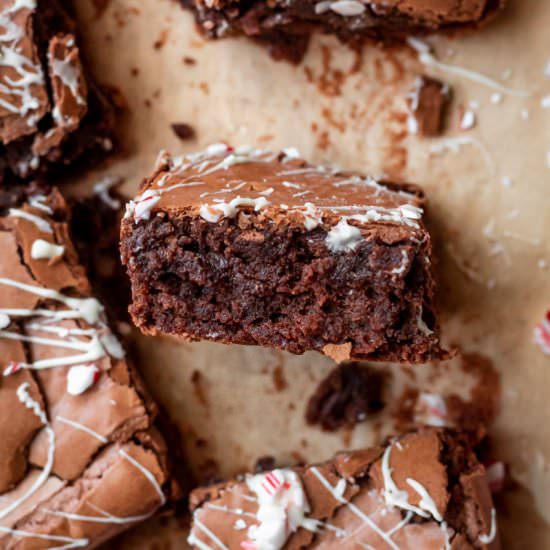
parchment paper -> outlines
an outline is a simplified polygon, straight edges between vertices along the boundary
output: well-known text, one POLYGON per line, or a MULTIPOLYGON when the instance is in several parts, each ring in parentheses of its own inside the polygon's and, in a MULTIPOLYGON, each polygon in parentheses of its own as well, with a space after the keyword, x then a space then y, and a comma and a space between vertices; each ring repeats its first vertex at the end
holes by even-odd
MULTIPOLYGON (((148 174, 161 147, 178 154, 219 140, 272 147, 297 146, 305 157, 424 185, 430 201, 430 217, 438 245, 444 330, 447 341, 491 358, 502 375, 503 393, 502 413, 492 431, 499 457, 508 464, 519 487, 499 497, 498 507, 505 548, 550 548, 550 477, 550 399, 550 360, 533 342, 533 329, 550 306, 549 245, 550 225, 550 111, 540 108, 541 97, 550 93, 550 82, 543 73, 550 56, 550 2, 543 0, 510 0, 506 15, 484 31, 454 40, 432 39, 441 61, 474 69, 516 88, 533 91, 529 99, 505 95, 491 99, 495 91, 457 76, 423 68, 411 50, 365 48, 362 59, 330 37, 316 37, 301 67, 273 62, 263 49, 241 38, 206 44, 195 32, 191 16, 170 0, 111 0, 100 17, 94 0, 77 0, 86 53, 98 81, 119 88, 129 107, 121 123, 129 153, 104 170, 77 181, 72 189, 84 193, 102 174, 125 176, 124 193, 133 196, 142 177, 148 174), (434 141, 407 135, 405 95, 418 73, 440 75, 455 91, 446 135, 434 141), (476 128, 465 133, 458 129, 461 112, 472 100, 479 103, 476 128), (169 128, 173 122, 187 122, 197 129, 198 140, 181 142, 169 128), (444 141, 451 136, 463 138, 462 146, 444 141), (184 57, 194 58, 195 64, 184 63, 184 57)), ((322 460, 341 448, 375 443, 385 434, 385 427, 368 421, 349 431, 326 434, 303 423, 305 400, 333 365, 317 353, 298 357, 275 351, 204 343, 186 344, 135 336, 141 355, 141 368, 156 398, 167 408, 181 432, 192 471, 199 475, 215 470, 226 476, 250 467, 258 456, 271 454, 279 461, 322 460), (275 388, 274 370, 287 384, 281 392, 275 388)), ((178 522, 154 519, 110 545, 125 548, 185 548, 185 531, 178 522)), ((463 384, 444 374, 437 383, 463 384)))

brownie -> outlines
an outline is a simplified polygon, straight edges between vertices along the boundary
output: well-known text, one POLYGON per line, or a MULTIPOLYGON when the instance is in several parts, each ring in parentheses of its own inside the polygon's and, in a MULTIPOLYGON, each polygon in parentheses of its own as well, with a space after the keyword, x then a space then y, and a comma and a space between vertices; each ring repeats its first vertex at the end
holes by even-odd
POLYGON ((358 42, 366 39, 385 42, 393 42, 402 40, 409 36, 443 31, 448 32, 477 28, 492 18, 505 5, 505 0, 387 0, 383 1, 353 0, 254 0, 250 1, 228 0, 180 0, 183 5, 194 11, 199 29, 211 39, 238 34, 244 34, 268 45, 271 53, 275 58, 284 58, 293 62, 299 62, 307 49, 309 37, 314 30, 335 34, 340 39, 346 42, 358 42))
POLYGON ((103 307, 90 293, 90 287, 68 235, 66 205, 56 191, 47 196, 35 195, 25 204, 0 217, 0 245, 2 252, 0 267, 0 542, 0 548, 72 548, 96 545, 151 515, 167 501, 171 488, 165 443, 155 425, 156 408, 127 359, 123 348, 107 323, 103 307))
POLYGON ((0 0, 0 45, 2 52, 0 67, 0 184, 7 186, 30 180, 58 168, 73 164, 80 160, 90 160, 112 149, 113 111, 103 94, 88 77, 84 69, 76 37, 75 22, 58 0, 0 0))
POLYGON ((279 153, 249 148, 234 148, 218 143, 202 152, 177 158, 161 155, 153 175, 144 182, 140 195, 128 204, 121 231, 121 255, 131 280, 133 302, 129 310, 136 325, 147 334, 170 334, 189 340, 206 339, 226 343, 249 344, 277 348, 300 354, 309 350, 319 350, 339 362, 351 358, 417 362, 442 355, 433 308, 434 282, 431 271, 431 239, 422 222, 424 198, 416 186, 385 183, 330 167, 307 164, 293 148, 279 153))
POLYGON ((193 521, 188 543, 195 549, 218 548, 238 550, 327 548, 387 550, 424 550, 457 549, 498 550, 500 546, 497 522, 485 470, 463 437, 447 430, 426 429, 389 440, 381 447, 337 454, 332 460, 319 464, 293 468, 277 469, 194 491, 190 499, 193 521))

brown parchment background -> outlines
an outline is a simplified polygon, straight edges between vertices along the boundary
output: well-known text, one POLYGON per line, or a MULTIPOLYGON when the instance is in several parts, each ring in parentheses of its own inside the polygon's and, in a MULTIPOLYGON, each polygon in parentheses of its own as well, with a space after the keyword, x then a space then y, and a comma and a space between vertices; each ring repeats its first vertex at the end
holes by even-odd
MULTIPOLYGON (((533 91, 528 99, 505 95, 498 106, 489 100, 494 91, 456 76, 440 75, 453 86, 454 100, 445 137, 461 136, 478 140, 455 151, 431 152, 436 141, 407 135, 404 95, 423 68, 411 50, 364 48, 362 59, 330 37, 316 37, 304 62, 298 67, 272 61, 262 48, 239 38, 207 44, 195 33, 192 17, 171 0, 111 0, 100 16, 97 11, 100 0, 76 0, 86 52, 98 81, 120 89, 129 109, 120 121, 128 152, 126 156, 71 188, 81 192, 103 175, 125 176, 124 194, 133 195, 141 178, 148 174, 161 147, 179 154, 219 140, 270 147, 297 146, 305 157, 424 185, 430 200, 430 218, 438 243, 441 277, 442 317, 447 341, 491 358, 503 377, 503 410, 492 430, 499 456, 508 464, 519 486, 499 499, 500 526, 506 548, 550 548, 550 383, 550 361, 533 342, 533 328, 550 306, 550 271, 539 266, 540 261, 550 262, 550 168, 545 157, 550 149, 550 111, 540 108, 541 97, 550 93, 550 79, 544 78, 544 67, 550 59, 550 3, 546 0, 510 0, 506 14, 483 32, 453 40, 433 38, 440 59, 480 71, 498 79, 511 68, 507 86, 533 91), (480 103, 477 128, 468 132, 459 132, 460 109, 472 99, 480 103), (190 122, 197 131, 197 141, 180 142, 169 128, 172 122, 190 122), (513 180, 510 188, 501 183, 502 176, 513 180), (183 63, 185 55, 196 60, 194 65, 183 63), (522 119, 522 109, 529 109, 529 119, 522 119)), ((271 350, 212 344, 178 344, 170 340, 135 337, 141 353, 141 368, 157 399, 167 408, 180 431, 192 470, 199 475, 208 469, 228 476, 251 466, 259 455, 274 455, 278 461, 319 460, 346 446, 356 447, 377 442, 388 429, 367 421, 350 431, 327 434, 303 424, 305 399, 331 368, 331 361, 315 353, 299 357, 271 350)), ((111 544, 111 548, 185 548, 185 530, 176 521, 154 519, 111 544)), ((468 386, 454 372, 437 382, 457 387, 468 386)))

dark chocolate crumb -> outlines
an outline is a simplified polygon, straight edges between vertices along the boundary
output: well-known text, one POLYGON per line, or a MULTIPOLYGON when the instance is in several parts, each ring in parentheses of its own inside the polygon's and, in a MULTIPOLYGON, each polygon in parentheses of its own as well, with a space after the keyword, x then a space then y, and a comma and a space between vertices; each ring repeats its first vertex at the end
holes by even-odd
POLYGON ((345 362, 336 367, 320 384, 308 403, 306 411, 306 419, 309 424, 320 424, 323 429, 329 431, 336 430, 344 426, 351 427, 364 420, 371 414, 378 412, 384 407, 382 396, 385 377, 383 373, 364 363, 352 362, 345 362))
POLYGON ((253 469, 254 473, 261 473, 275 469, 276 465, 274 457, 270 456, 264 456, 258 458, 255 464, 253 469))
POLYGON ((197 61, 193 57, 185 56, 183 59, 184 64, 191 66, 196 65, 197 61))
POLYGON ((187 140, 196 138, 196 132, 194 128, 190 124, 186 123, 172 123, 171 128, 175 135, 182 140, 187 140))

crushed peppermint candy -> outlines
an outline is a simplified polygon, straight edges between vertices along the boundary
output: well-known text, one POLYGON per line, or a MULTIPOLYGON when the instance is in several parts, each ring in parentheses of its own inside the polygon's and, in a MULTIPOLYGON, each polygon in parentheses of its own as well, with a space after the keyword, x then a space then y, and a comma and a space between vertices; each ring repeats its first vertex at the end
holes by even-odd
POLYGON ((74 396, 81 395, 99 380, 101 373, 100 369, 94 364, 87 365, 80 365, 71 367, 68 372, 67 377, 67 392, 74 396))
POLYGON ((534 334, 534 339, 541 349, 545 354, 550 355, 550 309, 546 313, 545 318, 535 327, 534 334))
POLYGON ((11 321, 10 317, 7 315, 3 313, 0 313, 0 330, 1 330, 8 327, 10 325, 11 321))
POLYGON ((247 484, 250 490, 255 493, 258 500, 258 510, 256 514, 258 524, 249 526, 247 533, 248 539, 247 544, 244 548, 257 550, 267 548, 274 550, 282 549, 289 536, 301 527, 310 530, 315 531, 317 527, 317 521, 306 518, 310 511, 310 507, 300 479, 297 473, 289 469, 277 469, 272 471, 252 476, 247 479, 247 484))
POLYGON ((466 110, 468 111, 465 111, 462 117, 460 124, 460 129, 464 131, 472 129, 476 124, 476 117, 475 113, 471 110, 466 110))
POLYGON ((486 475, 489 487, 492 493, 497 493, 502 491, 504 487, 505 476, 506 470, 505 466, 503 462, 497 461, 499 462, 494 462, 486 466, 486 475))
POLYGON ((429 426, 440 427, 444 427, 449 425, 448 418, 448 409, 444 398, 439 394, 422 392, 419 396, 416 403, 415 412, 415 421, 422 423, 429 426))

